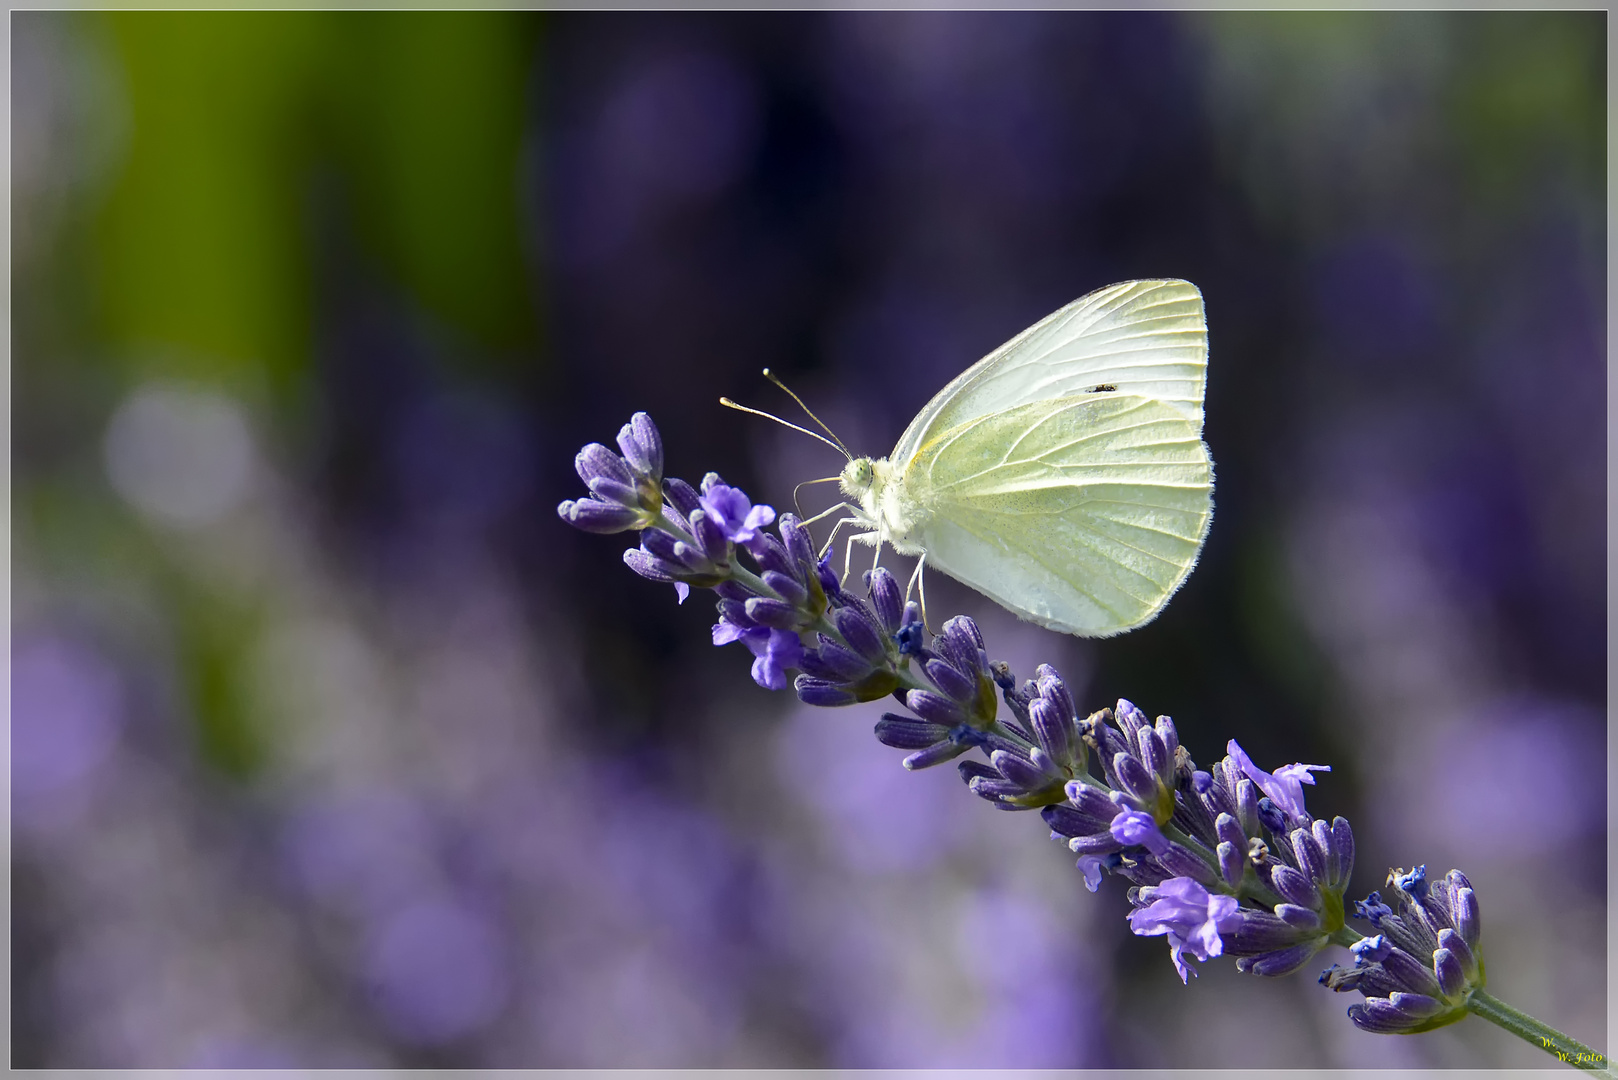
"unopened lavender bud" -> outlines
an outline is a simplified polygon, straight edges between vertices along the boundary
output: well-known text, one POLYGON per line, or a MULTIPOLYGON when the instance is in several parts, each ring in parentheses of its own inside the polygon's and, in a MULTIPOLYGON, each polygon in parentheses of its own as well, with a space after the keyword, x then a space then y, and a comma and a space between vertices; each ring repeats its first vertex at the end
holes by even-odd
POLYGON ((885 745, 896 749, 913 750, 925 749, 948 739, 948 729, 938 725, 886 712, 875 726, 876 737, 885 745))
POLYGON ((571 525, 584 531, 597 534, 612 534, 642 527, 644 515, 639 511, 615 502, 609 502, 594 498, 567 500, 558 505, 558 514, 571 525))
POLYGON ((1456 930, 1447 927, 1439 931, 1438 942, 1441 948, 1453 956, 1468 979, 1478 980, 1479 972, 1474 954, 1470 947, 1456 930))
POLYGON ((813 546, 807 531, 793 514, 782 514, 779 520, 778 530, 789 555, 804 568, 813 568, 817 563, 813 546))
POLYGON ((1067 803, 1059 803, 1042 808, 1042 814, 1046 823, 1053 830, 1067 837, 1093 835, 1106 829, 1111 817, 1102 819, 1095 815, 1086 813, 1067 803))
POLYGON ((1310 960, 1319 949, 1312 943, 1305 943, 1256 957, 1238 959, 1237 966, 1238 970, 1265 977, 1278 977, 1291 974, 1310 960))
POLYGON ((1442 994, 1436 975, 1432 970, 1401 949, 1394 949, 1380 962, 1383 968, 1408 991, 1434 997, 1442 994))
POLYGON ((1317 888, 1301 872, 1283 864, 1266 864, 1266 868, 1260 870, 1260 875, 1278 895, 1291 903, 1314 910, 1319 910, 1322 899, 1317 888))
POLYGON ((682 479, 670 477, 663 482, 664 494, 670 504, 675 508, 682 519, 689 519, 692 513, 701 508, 700 496, 698 492, 682 479))
POLYGON ((1283 903, 1275 907, 1274 913, 1290 926, 1303 931, 1311 931, 1319 929, 1321 922, 1320 916, 1314 911, 1308 908, 1289 903, 1283 903))
POLYGON ((1292 846, 1298 860, 1299 868, 1306 877, 1322 885, 1328 885, 1325 853, 1319 844, 1310 833, 1302 829, 1295 829, 1291 835, 1292 846))
POLYGON ((808 591, 792 576, 775 571, 766 571, 762 576, 765 584, 778 594, 781 600, 795 608, 801 608, 808 599, 808 591))
POLYGON ((1030 722, 1038 739, 1056 761, 1065 763, 1070 759, 1071 749, 1069 733, 1070 719, 1063 715, 1059 707, 1046 697, 1041 696, 1031 701, 1028 706, 1030 722))
POLYGON ((1078 855, 1102 855, 1118 851, 1127 845, 1112 835, 1109 831, 1092 835, 1071 837, 1068 843, 1069 850, 1078 855))
POLYGON ((1257 800, 1256 811, 1260 823, 1274 835, 1279 836, 1284 835, 1286 821, 1283 813, 1267 795, 1257 800))
POLYGON ((1476 945, 1480 935, 1480 919, 1479 908, 1475 892, 1470 887, 1457 890, 1454 918, 1456 930, 1468 945, 1476 945))
POLYGON ((625 459, 637 472, 652 478, 660 478, 662 473, 664 452, 659 432, 646 412, 637 412, 618 434, 617 441, 625 459))
POLYGON ((623 554, 624 562, 636 573, 650 580, 662 582, 674 582, 674 576, 666 570, 661 562, 643 549, 628 549, 623 554))
POLYGON ((1134 704, 1124 699, 1119 699, 1114 714, 1117 724, 1132 741, 1138 729, 1148 724, 1147 718, 1134 704))
POLYGON ((1176 729, 1171 719, 1166 716, 1159 716, 1156 721, 1155 732, 1164 745, 1170 761, 1175 762, 1178 758, 1180 746, 1176 729))
POLYGON ((1219 883, 1219 877, 1208 865, 1205 861, 1190 850, 1177 842, 1171 842, 1166 850, 1156 854, 1155 858, 1171 876, 1191 878, 1206 887, 1216 887, 1219 883))
POLYGON ((1279 917, 1269 912, 1255 911, 1243 908, 1241 912, 1241 922, 1227 937, 1227 949, 1235 954, 1257 955, 1291 947, 1297 943, 1298 931, 1279 917))
POLYGON ((1030 790, 1039 788, 1052 780, 1030 761, 1004 750, 994 750, 990 756, 991 763, 1006 778, 1021 788, 1030 790))
POLYGON ((967 745, 957 744, 947 740, 911 754, 902 760, 903 767, 910 771, 916 771, 934 766, 956 758, 970 749, 967 745))
POLYGON ((1076 780, 1067 783, 1064 788, 1064 792, 1072 804, 1081 812, 1102 822, 1109 822, 1120 812, 1120 808, 1100 789, 1076 780))
POLYGON ((1119 779, 1128 792, 1144 805, 1151 805, 1157 800, 1157 783, 1155 777, 1149 773, 1139 760, 1128 754, 1121 753, 1115 756, 1113 763, 1114 769, 1119 779))
POLYGON ((597 476, 588 481, 587 486, 593 495, 602 500, 618 503, 625 506, 638 506, 638 492, 632 485, 623 483, 614 478, 602 476, 597 476))
POLYGON ((757 595, 751 588, 739 581, 732 579, 721 582, 714 586, 714 590, 720 597, 738 602, 743 604, 757 595))
POLYGON ((869 574, 869 593, 872 606, 886 633, 891 635, 897 632, 903 621, 904 611, 903 592, 894 576, 884 568, 878 568, 869 574))
POLYGON ((1434 952, 1434 969, 1443 997, 1454 998, 1466 989, 1467 976, 1461 964, 1450 950, 1441 948, 1434 952))
POLYGON ((833 620, 839 632, 851 648, 874 664, 884 663, 887 658, 887 651, 883 636, 877 627, 862 614, 851 608, 842 608, 835 613, 833 620))
POLYGON ((1148 771, 1167 782, 1171 775, 1172 760, 1162 740, 1151 727, 1143 727, 1135 734, 1139 759, 1148 771))
POLYGON ((1336 872, 1336 880, 1344 885, 1349 882, 1354 867, 1355 849, 1353 834, 1349 822, 1344 818, 1339 816, 1334 818, 1331 830, 1333 846, 1339 866, 1336 872))
POLYGON ((870 665, 862 658, 823 635, 819 635, 817 648, 805 654, 803 667, 804 673, 820 678, 841 682, 855 682, 867 676, 871 670, 870 665))
POLYGON ((1229 843, 1244 855, 1247 848, 1248 838, 1234 817, 1229 814, 1220 814, 1215 820, 1215 827, 1217 835, 1220 841, 1229 843))
POLYGON ((802 702, 811 706, 828 707, 838 707, 853 704, 858 701, 858 697, 844 685, 800 674, 794 684, 797 695, 802 702))
POLYGON ((601 443, 590 443, 581 449, 575 459, 576 471, 587 487, 601 478, 613 481, 632 492, 635 484, 635 478, 626 463, 601 443))
POLYGON ((1077 716, 1077 708, 1067 685, 1055 668, 1047 664, 1042 664, 1034 670, 1039 695, 1049 700, 1068 720, 1077 716))
POLYGON ((1324 860, 1324 879, 1326 884, 1333 888, 1339 887, 1342 882, 1340 853, 1337 848, 1330 824, 1322 819, 1316 819, 1310 823, 1311 835, 1324 860))
POLYGON ((759 625, 776 629, 790 630, 797 628, 802 618, 801 611, 789 603, 771 598, 759 597, 746 601, 746 611, 749 618, 759 625))
POLYGON ((1415 1031, 1444 1008, 1442 1002, 1428 996, 1401 992, 1393 994, 1391 998, 1369 998, 1364 1002, 1349 1006, 1348 1015, 1358 1028, 1372 1032, 1393 1034, 1415 1031))
POLYGON ((1258 807, 1258 791, 1252 781, 1244 778, 1236 784, 1236 818, 1246 836, 1256 836, 1260 826, 1258 807))
POLYGON ((725 561, 729 555, 729 542, 720 528, 702 509, 698 508, 691 513, 688 519, 693 537, 698 546, 709 559, 717 563, 725 561))
POLYGON ((969 678, 952 665, 942 660, 929 660, 924 665, 924 670, 928 678, 941 692, 958 701, 969 702, 974 700, 977 690, 976 681, 969 678))
POLYGON ((1244 851, 1231 843, 1222 841, 1218 845, 1216 853, 1219 861, 1221 875, 1226 883, 1233 888, 1239 885, 1244 875, 1246 863, 1244 851))
POLYGON ((966 721, 967 715, 953 700, 928 691, 913 690, 906 693, 906 705, 912 712, 929 721, 951 727, 966 721))

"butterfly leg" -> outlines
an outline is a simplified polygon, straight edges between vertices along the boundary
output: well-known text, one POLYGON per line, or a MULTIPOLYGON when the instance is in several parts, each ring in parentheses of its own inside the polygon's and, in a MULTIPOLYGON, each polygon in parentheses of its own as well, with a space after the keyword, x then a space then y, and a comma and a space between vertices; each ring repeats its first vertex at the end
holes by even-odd
POLYGON ((819 550, 817 558, 823 558, 834 546, 836 537, 843 526, 850 524, 861 524, 860 519, 853 517, 845 517, 837 521, 834 525, 826 543, 819 550))
POLYGON ((910 579, 906 592, 906 601, 908 602, 910 593, 913 589, 918 592, 924 626, 930 635, 932 632, 926 615, 925 590, 925 579, 923 571, 926 555, 924 551, 919 558, 910 579))
POLYGON ((840 584, 846 584, 847 579, 851 572, 851 560, 853 544, 859 542, 876 544, 878 556, 880 556, 881 533, 876 532, 858 533, 851 537, 845 549, 845 563, 843 575, 840 584))
POLYGON ((799 521, 801 526, 807 526, 815 523, 841 510, 853 510, 858 509, 845 502, 841 502, 832 505, 814 516, 799 521))

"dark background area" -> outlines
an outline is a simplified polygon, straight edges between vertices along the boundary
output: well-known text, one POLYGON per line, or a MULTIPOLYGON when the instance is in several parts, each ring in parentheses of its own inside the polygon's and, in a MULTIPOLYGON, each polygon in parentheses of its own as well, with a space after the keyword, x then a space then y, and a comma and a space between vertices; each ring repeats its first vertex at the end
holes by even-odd
POLYGON ((1025 326, 1089 290, 1133 277, 1185 277, 1204 292, 1211 348, 1205 436, 1216 462, 1215 520, 1198 568, 1156 622, 1114 640, 1082 641, 1035 629, 937 575, 929 606, 978 617, 997 659, 1059 666, 1089 710, 1125 697, 1175 723, 1203 765, 1235 737, 1260 764, 1329 763, 1308 804, 1355 824, 1358 897, 1395 865, 1464 868, 1481 894, 1491 992, 1598 1046, 1605 1010, 1605 13, 18 13, 12 19, 12 1063, 21 1066, 1477 1067, 1544 1063, 1479 1020, 1410 1040, 1357 1033, 1310 973, 1265 982, 1216 961, 1182 988, 1160 941, 1130 938, 1119 881, 1093 896, 1034 816, 993 813, 948 768, 910 776, 869 734, 880 707, 812 711, 752 685, 743 649, 709 645, 712 607, 630 574, 618 539, 569 530, 553 507, 581 494, 571 457, 644 408, 663 431, 670 473, 696 483, 709 469, 784 511, 797 481, 835 473, 841 460, 817 442, 718 406, 721 394, 789 416, 792 403, 757 374, 774 368, 860 453, 882 454, 941 384, 1025 326))

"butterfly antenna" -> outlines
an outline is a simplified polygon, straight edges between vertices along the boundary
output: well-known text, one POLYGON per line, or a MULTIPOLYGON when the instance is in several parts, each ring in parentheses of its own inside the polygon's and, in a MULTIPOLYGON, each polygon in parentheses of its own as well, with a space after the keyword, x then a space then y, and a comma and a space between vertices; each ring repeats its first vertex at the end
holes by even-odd
POLYGON ((830 428, 813 413, 797 394, 784 384, 768 367, 762 371, 764 377, 788 394, 804 411, 811 419, 825 431, 842 451, 847 458, 853 461, 853 456, 830 428))
POLYGON ((772 414, 738 404, 727 397, 721 397, 719 400, 721 405, 740 411, 769 419, 782 425, 810 436, 830 446, 852 459, 852 455, 839 443, 834 442, 815 432, 784 420, 772 414))

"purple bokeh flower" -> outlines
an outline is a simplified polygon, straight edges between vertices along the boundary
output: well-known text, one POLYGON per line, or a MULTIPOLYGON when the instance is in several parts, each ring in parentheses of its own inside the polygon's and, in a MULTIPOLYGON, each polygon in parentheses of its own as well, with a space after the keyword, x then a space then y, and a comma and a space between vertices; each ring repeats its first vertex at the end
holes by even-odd
POLYGON ((1272 774, 1258 768, 1233 738, 1227 745, 1227 751, 1245 773, 1278 807, 1294 817, 1307 819, 1309 816, 1305 808, 1302 784, 1315 784, 1311 771, 1332 771, 1330 766, 1297 763, 1281 767, 1272 774))
POLYGON ((14 809, 28 817, 60 793, 85 786, 109 755, 124 723, 124 692, 116 670, 88 645, 64 636, 22 637, 12 647, 12 776, 14 809))
POLYGON ((1240 922, 1237 899, 1232 896, 1211 893, 1199 883, 1189 878, 1175 877, 1158 886, 1141 888, 1140 895, 1148 904, 1129 913, 1128 919, 1134 933, 1141 936, 1168 935, 1173 961, 1184 983, 1194 971, 1185 960, 1187 955, 1203 962, 1223 953, 1220 932, 1235 929, 1240 922))
POLYGON ((410 904, 381 921, 373 931, 363 959, 363 975, 371 990, 373 1003, 387 1027, 401 1040, 417 1046, 432 1046, 450 1042, 488 1026, 504 1008, 510 993, 507 946, 496 923, 473 909, 455 901, 424 899, 410 904))

